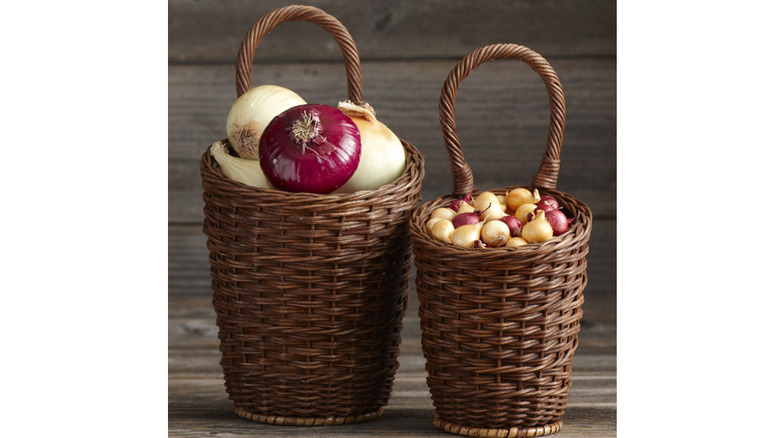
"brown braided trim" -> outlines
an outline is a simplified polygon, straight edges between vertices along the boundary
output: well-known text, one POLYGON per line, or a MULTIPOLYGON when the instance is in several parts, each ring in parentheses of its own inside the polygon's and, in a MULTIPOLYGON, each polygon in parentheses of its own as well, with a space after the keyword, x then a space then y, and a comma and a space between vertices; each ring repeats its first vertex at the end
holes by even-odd
POLYGON ((542 426, 526 428, 520 427, 515 427, 507 429, 479 428, 460 425, 442 420, 434 416, 434 426, 449 433, 465 436, 485 438, 515 438, 538 437, 550 435, 559 432, 562 427, 562 422, 558 421, 542 426))
POLYGON ((338 416, 333 416, 324 418, 318 417, 289 417, 259 414, 250 412, 240 408, 235 408, 235 413, 239 416, 245 419, 261 423, 289 426, 320 426, 337 425, 358 423, 375 419, 379 417, 383 414, 384 409, 380 407, 377 411, 367 414, 346 416, 342 417, 338 416))
POLYGON ((560 166, 560 152, 565 126, 565 101, 561 84, 557 75, 545 58, 529 48, 515 44, 494 44, 476 50, 461 60, 451 71, 446 79, 442 88, 439 105, 440 123, 448 155, 450 160, 454 186, 453 195, 461 196, 474 191, 473 173, 465 159, 457 133, 454 117, 454 101, 459 84, 467 77, 469 73, 481 64, 490 60, 515 59, 527 63, 534 71, 540 75, 548 91, 550 107, 550 123, 546 149, 539 168, 531 183, 532 187, 555 189, 560 166))
POLYGON ((236 83, 237 95, 240 96, 252 88, 252 70, 254 54, 257 47, 262 38, 278 25, 285 22, 306 21, 319 25, 330 33, 339 45, 345 64, 349 100, 361 106, 364 102, 362 86, 362 72, 358 52, 352 36, 340 21, 320 9, 310 6, 292 5, 274 10, 267 14, 257 21, 243 39, 238 55, 236 65, 236 83))

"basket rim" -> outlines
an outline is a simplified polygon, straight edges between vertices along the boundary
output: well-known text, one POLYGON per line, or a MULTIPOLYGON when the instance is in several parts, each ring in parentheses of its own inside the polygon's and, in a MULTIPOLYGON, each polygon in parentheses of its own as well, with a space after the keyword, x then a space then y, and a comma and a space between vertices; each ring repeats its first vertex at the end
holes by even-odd
MULTIPOLYGON (((574 213, 582 217, 582 220, 578 220, 566 232, 548 241, 513 247, 480 248, 480 257, 488 257, 493 254, 502 255, 521 253, 531 254, 546 249, 569 245, 574 241, 584 239, 587 243, 592 229, 593 216, 590 208, 583 202, 569 194, 557 189, 544 189, 540 188, 539 191, 545 193, 560 193, 574 200, 578 209, 574 213)), ((415 245, 425 245, 435 247, 452 255, 472 254, 476 249, 470 248, 465 248, 439 241, 432 237, 425 229, 425 221, 422 216, 424 212, 440 207, 445 207, 453 200, 461 198, 450 193, 428 201, 413 210, 410 220, 410 234, 415 245)), ((474 194, 485 192, 501 193, 518 187, 530 188, 530 185, 518 185, 486 190, 475 189, 474 194)))
MULTIPOLYGON (((337 203, 348 201, 367 200, 373 199, 379 196, 384 196, 407 192, 411 189, 419 190, 421 188, 425 172, 423 155, 412 143, 399 138, 404 148, 406 155, 406 165, 402 174, 397 179, 374 190, 362 190, 350 193, 336 193, 320 194, 305 192, 293 192, 270 188, 255 187, 233 180, 222 173, 216 160, 211 156, 210 151, 211 146, 207 147, 201 158, 201 173, 204 180, 206 176, 220 180, 246 195, 266 197, 270 199, 277 199, 281 198, 286 202, 297 201, 306 203, 315 200, 319 202, 330 201, 337 203)), ((229 139, 221 139, 222 144, 229 145, 229 139)))

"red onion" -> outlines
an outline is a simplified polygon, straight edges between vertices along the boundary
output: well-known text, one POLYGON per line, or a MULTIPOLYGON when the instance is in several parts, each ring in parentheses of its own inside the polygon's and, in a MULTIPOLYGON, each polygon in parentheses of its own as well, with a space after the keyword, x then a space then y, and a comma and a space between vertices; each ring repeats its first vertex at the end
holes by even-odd
POLYGON ((294 192, 331 193, 346 183, 355 172, 359 163, 361 149, 360 134, 356 125, 350 118, 337 108, 319 104, 307 104, 292 107, 273 118, 261 135, 259 147, 261 168, 272 185, 279 189, 294 192))
POLYGON ((509 228, 511 237, 521 237, 521 232, 523 225, 521 221, 516 217, 511 215, 507 215, 499 219, 501 221, 505 223, 509 228))
POLYGON ((454 201, 450 204, 449 208, 457 212, 460 208, 463 203, 469 204, 471 203, 473 199, 472 195, 469 193, 463 197, 454 201))
POLYGON ((541 196, 540 201, 536 204, 545 209, 546 212, 552 210, 556 210, 560 208, 558 202, 554 197, 550 196, 541 196))
POLYGON ((558 210, 554 210, 545 213, 545 217, 552 227, 554 236, 557 236, 563 233, 568 229, 569 223, 568 219, 562 211, 558 210))
POLYGON ((478 211, 470 212, 457 214, 452 218, 452 222, 455 228, 465 225, 476 224, 481 222, 480 216, 482 212, 478 211))

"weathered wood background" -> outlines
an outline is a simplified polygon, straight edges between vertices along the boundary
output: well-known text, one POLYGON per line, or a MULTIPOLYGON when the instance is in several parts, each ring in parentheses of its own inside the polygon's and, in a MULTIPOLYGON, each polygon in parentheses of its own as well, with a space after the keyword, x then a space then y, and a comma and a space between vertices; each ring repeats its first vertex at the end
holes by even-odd
MULTIPOLYGON (((365 99, 377 109, 378 117, 404 139, 414 144, 426 158, 426 175, 422 194, 424 202, 451 191, 452 183, 438 121, 438 98, 445 77, 463 56, 484 45, 507 42, 524 44, 545 56, 560 76, 566 98, 567 115, 558 188, 588 203, 594 214, 583 329, 574 367, 574 382, 561 436, 615 436, 616 415, 615 322, 616 268, 616 9, 614 1, 532 1, 402 0, 380 1, 314 0, 307 2, 336 16, 352 33, 362 60, 365 99)), ((201 229, 202 209, 199 157, 212 142, 225 137, 225 117, 235 97, 235 56, 245 32, 266 12, 291 3, 282 1, 169 0, 169 432, 171 436, 257 435, 340 436, 443 436, 431 425, 432 409, 425 384, 414 287, 407 313, 396 390, 383 418, 367 423, 317 431, 259 425, 234 417, 221 381, 205 239, 201 229)), ((476 185, 482 189, 529 183, 544 151, 549 113, 545 86, 532 70, 516 60, 484 63, 461 84, 455 103, 455 117, 464 152, 474 172, 476 185)), ((255 55, 254 84, 271 83, 293 89, 307 101, 334 105, 347 97, 344 68, 337 45, 324 30, 308 22, 281 24, 262 40, 255 55)))

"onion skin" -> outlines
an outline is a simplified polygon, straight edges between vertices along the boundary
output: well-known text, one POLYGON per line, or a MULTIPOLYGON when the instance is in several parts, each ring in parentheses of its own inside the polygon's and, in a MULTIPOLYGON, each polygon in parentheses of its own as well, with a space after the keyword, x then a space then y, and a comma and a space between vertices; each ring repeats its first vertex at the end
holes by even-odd
POLYGON ((545 218, 550 224, 552 228, 554 237, 562 234, 568 230, 569 220, 563 212, 559 210, 554 210, 545 213, 545 218))
POLYGON ((361 152, 360 133, 355 123, 346 115, 336 108, 319 104, 308 104, 295 106, 274 117, 262 134, 259 147, 261 168, 272 185, 281 190, 322 194, 331 193, 346 183, 355 172, 358 166, 361 152))
POLYGON ((463 204, 471 204, 471 203, 473 199, 471 193, 467 194, 463 197, 452 202, 449 207, 450 208, 454 211, 459 211, 463 204))
POLYGON ((511 237, 521 237, 521 233, 523 224, 516 216, 508 215, 498 219, 506 224, 509 228, 511 237))
POLYGON ((460 227, 460 226, 480 223, 481 221, 479 212, 469 212, 467 213, 460 213, 456 215, 452 218, 452 222, 456 229, 460 227))
POLYGON ((262 134, 272 119, 277 115, 294 106, 306 104, 304 100, 294 92, 286 88, 274 85, 261 85, 251 89, 236 99, 231 107, 227 117, 226 130, 230 146, 241 158, 259 160, 258 144, 262 134))
POLYGON ((541 196, 540 201, 536 204, 548 211, 553 210, 557 210, 560 208, 559 204, 555 198, 551 196, 541 196))

